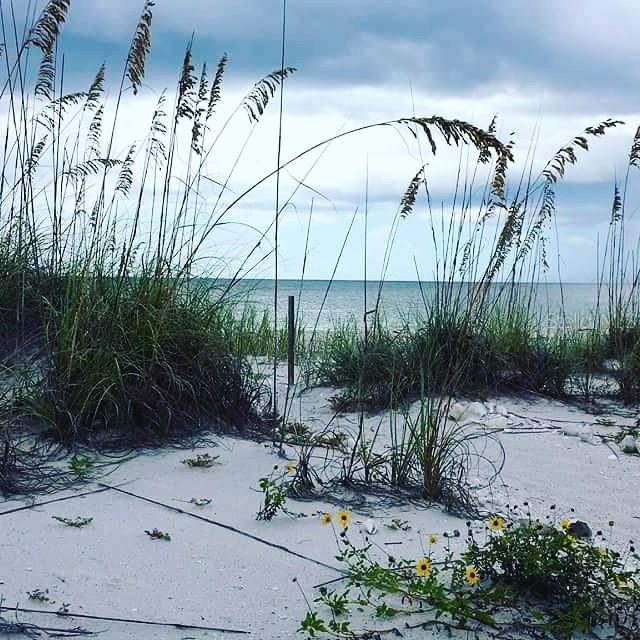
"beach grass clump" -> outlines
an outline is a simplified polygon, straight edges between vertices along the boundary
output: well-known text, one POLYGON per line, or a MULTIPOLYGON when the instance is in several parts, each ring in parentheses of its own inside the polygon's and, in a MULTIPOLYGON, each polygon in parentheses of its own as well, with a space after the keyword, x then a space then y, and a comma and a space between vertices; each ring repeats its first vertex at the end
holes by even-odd
POLYGON ((610 373, 618 384, 620 397, 627 403, 637 402, 640 398, 640 271, 636 229, 628 223, 631 216, 628 211, 632 193, 633 175, 640 167, 640 127, 637 128, 629 152, 626 170, 621 182, 615 181, 607 234, 598 268, 600 273, 599 284, 599 297, 603 298, 607 324, 606 330, 610 373))
POLYGON ((448 397, 422 395, 417 411, 407 407, 392 415, 390 425, 391 444, 388 449, 388 460, 392 484, 406 488, 417 487, 424 499, 442 504, 451 511, 468 515, 476 512, 476 506, 469 480, 469 471, 473 463, 482 461, 493 468, 486 481, 489 485, 502 467, 501 455, 490 461, 487 443, 488 434, 481 428, 468 426, 449 419, 449 412, 452 400, 448 397), (485 442, 485 455, 479 457, 474 446, 479 437, 485 442))
POLYGON ((493 382, 493 377, 497 369, 495 355, 491 350, 481 324, 475 319, 455 308, 445 306, 430 309, 428 315, 423 316, 415 329, 409 328, 405 332, 405 359, 407 373, 410 377, 408 386, 415 392, 424 388, 431 393, 446 392, 451 393, 487 389, 493 382))
POLYGON ((569 350, 569 343, 564 335, 541 336, 534 331, 520 333, 514 342, 514 332, 510 330, 504 335, 494 335, 496 360, 502 365, 497 369, 493 388, 499 391, 510 390, 531 391, 554 397, 565 396, 567 382, 577 364, 569 350))
MULTIPOLYGON (((342 138, 373 129, 399 127, 426 138, 434 155, 438 135, 450 146, 469 145, 477 149, 484 164, 495 155, 504 164, 512 153, 496 136, 469 123, 439 116, 402 118, 360 126, 318 142, 228 198, 227 185, 210 179, 216 143, 236 114, 244 114, 254 126, 277 91, 296 69, 282 66, 255 83, 225 121, 216 120, 228 58, 224 54, 211 74, 205 63, 197 70, 192 41, 186 45, 174 92, 160 92, 146 131, 139 126, 139 140, 121 140, 119 124, 128 105, 143 88, 151 42, 154 1, 144 0, 116 91, 106 92, 108 70, 102 64, 84 91, 64 87, 63 56, 58 40, 71 4, 65 0, 48 0, 33 22, 6 34, 7 77, 1 95, 20 116, 5 118, 0 246, 0 267, 6 292, 0 319, 16 344, 32 334, 38 339, 38 380, 20 396, 20 407, 50 426, 49 432, 65 442, 129 436, 134 441, 163 438, 204 425, 243 424, 259 415, 260 390, 243 359, 249 353, 284 354, 284 332, 270 328, 267 316, 236 315, 238 300, 233 300, 233 287, 262 257, 255 255, 272 224, 262 233, 231 278, 222 284, 216 269, 227 262, 215 249, 217 233, 241 200, 299 159, 342 138)), ((411 207, 411 192, 403 198, 403 211, 411 207)))
POLYGON ((323 492, 344 491, 345 487, 397 499, 416 499, 441 504, 450 512, 468 517, 478 516, 478 506, 475 491, 492 485, 504 465, 504 451, 496 436, 480 424, 460 422, 449 417, 453 399, 449 396, 429 395, 425 392, 416 403, 401 403, 378 416, 373 423, 365 419, 363 407, 359 409, 356 426, 337 439, 329 426, 299 444, 296 483, 291 489, 293 493, 308 496, 319 490, 323 492))
MULTIPOLYGON (((197 76, 190 44, 186 48, 177 83, 173 112, 168 112, 166 93, 161 93, 142 140, 122 142, 118 135, 124 100, 141 89, 149 53, 154 2, 146 1, 134 33, 114 101, 105 97, 106 69, 101 65, 86 91, 65 92, 57 40, 66 19, 70 3, 50 0, 20 38, 18 30, 2 50, 12 52, 1 97, 21 112, 21 118, 6 118, 0 232, 0 337, 8 354, 19 360, 21 344, 30 344, 36 364, 31 383, 15 393, 15 409, 25 417, 45 424, 47 433, 68 444, 116 439, 127 442, 158 441, 205 427, 225 429, 256 424, 261 408, 262 388, 231 340, 230 301, 205 284, 208 273, 194 273, 202 244, 211 237, 223 218, 215 211, 203 216, 200 186, 207 171, 205 161, 218 139, 210 135, 227 60, 223 55, 211 80, 204 65, 197 76)), ((255 85, 241 105, 255 123, 284 78, 293 71, 287 68, 271 74, 255 85)))
POLYGON ((456 313, 434 312, 396 328, 391 328, 381 323, 365 339, 351 323, 335 327, 324 337, 322 349, 316 351, 312 377, 316 382, 343 388, 338 398, 342 409, 362 405, 370 409, 392 407, 405 400, 418 398, 423 389, 435 392, 449 389, 486 388, 485 381, 493 369, 485 360, 490 354, 484 347, 482 336, 478 335, 469 321, 456 313), (451 373, 456 370, 455 383, 451 378, 451 373))
POLYGON ((360 406, 371 408, 384 408, 396 405, 396 399, 406 396, 410 391, 407 387, 406 370, 404 366, 404 340, 401 333, 381 326, 368 336, 366 342, 352 323, 346 323, 335 327, 324 336, 321 347, 316 348, 311 376, 316 382, 341 388, 341 392, 334 400, 335 408, 344 411, 360 406))
POLYGON ((568 640, 581 633, 588 634, 611 629, 617 638, 632 640, 640 630, 640 558, 631 542, 620 552, 607 543, 599 531, 593 542, 573 535, 572 528, 556 518, 553 510, 541 521, 530 518, 515 520, 494 513, 486 520, 482 533, 475 533, 470 521, 466 540, 451 544, 456 535, 445 531, 441 537, 432 533, 420 540, 421 548, 413 558, 398 558, 367 536, 359 547, 351 541, 348 526, 338 532, 329 518, 338 548, 338 557, 347 572, 347 584, 320 586, 312 608, 307 597, 308 611, 298 630, 307 637, 374 637, 403 628, 450 634, 461 631, 471 635, 487 634, 513 640, 530 635, 541 640, 568 640))
MULTIPOLYGON (((248 304, 243 300, 237 301, 232 297, 229 303, 216 310, 220 323, 231 349, 236 355, 244 357, 271 357, 275 356, 279 361, 286 360, 288 352, 288 329, 286 323, 279 323, 277 329, 278 339, 275 339, 273 318, 269 310, 265 309, 260 313, 256 307, 248 304)), ((295 339, 295 349, 296 357, 302 360, 306 358, 308 345, 307 332, 303 322, 298 322, 296 326, 295 339)))
POLYGON ((247 425, 257 420, 260 388, 247 364, 231 352, 221 328, 217 327, 212 303, 204 293, 198 298, 191 287, 187 293, 171 279, 152 273, 130 278, 70 278, 63 307, 49 309, 45 350, 46 373, 39 387, 25 403, 33 413, 51 427, 57 438, 70 442, 95 439, 109 433, 129 437, 132 441, 159 440, 207 425, 222 429, 235 425, 247 425))
POLYGON ((497 309, 487 319, 471 317, 458 310, 435 307, 393 330, 383 324, 370 333, 367 340, 350 324, 331 329, 324 338, 323 348, 316 351, 316 360, 311 378, 320 383, 343 388, 338 398, 342 410, 362 404, 370 409, 394 406, 399 402, 419 398, 423 390, 433 393, 469 394, 520 391, 532 391, 553 396, 565 395, 567 381, 572 373, 587 364, 579 361, 576 346, 567 334, 542 335, 533 321, 523 321, 522 315, 508 316, 497 309))
MULTIPOLYGON (((474 167, 472 159, 458 168, 467 178, 455 188, 451 212, 436 212, 432 207, 427 176, 423 168, 417 172, 403 196, 394 224, 411 215, 420 203, 424 203, 435 256, 434 291, 426 294, 421 285, 424 307, 417 316, 393 332, 387 330, 378 314, 383 284, 364 335, 347 330, 325 339, 316 370, 320 382, 346 387, 340 398, 342 406, 355 406, 360 401, 378 406, 416 397, 422 387, 430 393, 475 393, 526 390, 554 396, 565 395, 569 379, 585 370, 590 377, 601 369, 602 361, 594 362, 597 353, 575 350, 575 332, 549 331, 542 325, 536 286, 549 270, 547 255, 548 234, 556 214, 555 188, 570 166, 578 163, 578 150, 589 151, 591 141, 623 123, 610 118, 588 127, 560 148, 536 175, 531 156, 521 176, 511 177, 513 140, 506 144, 507 153, 498 154, 484 185, 476 185, 477 171, 488 156, 480 149, 474 167), (466 196, 480 186, 483 198, 475 206, 466 196)), ((624 283, 613 290, 616 313, 629 307, 628 280, 615 271, 615 281, 624 283)), ((614 265, 621 265, 618 248, 623 245, 619 231, 611 231, 615 248, 607 251, 606 256, 619 255, 614 265)), ((614 223, 622 221, 622 199, 618 197, 614 223)), ((487 131, 495 132, 495 118, 487 131)), ((632 369, 632 360, 623 369, 632 369)))
MULTIPOLYGON (((620 310, 622 302, 618 301, 610 311, 609 325, 607 339, 607 356, 610 362, 609 371, 618 386, 619 395, 624 402, 631 403, 640 400, 640 316, 630 314, 620 310)), ((625 307, 636 294, 633 290, 628 293, 629 298, 625 299, 624 303, 625 307)))
POLYGON ((59 301, 64 291, 64 281, 59 275, 38 264, 38 239, 26 246, 19 246, 14 237, 0 227, 0 354, 5 361, 13 361, 18 354, 31 355, 41 346, 47 304, 59 301))

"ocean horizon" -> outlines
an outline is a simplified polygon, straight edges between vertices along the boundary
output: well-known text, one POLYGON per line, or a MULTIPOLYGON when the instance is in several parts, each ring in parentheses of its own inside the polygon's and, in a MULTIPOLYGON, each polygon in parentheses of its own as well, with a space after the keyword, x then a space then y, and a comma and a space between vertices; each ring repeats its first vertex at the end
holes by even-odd
MULTIPOLYGON (((294 296, 299 322, 324 329, 339 323, 350 322, 361 325, 366 312, 375 309, 377 300, 380 295, 379 311, 390 326, 398 325, 426 311, 437 295, 438 283, 434 281, 367 280, 365 293, 364 280, 278 279, 278 318, 285 318, 289 296, 294 296)), ((529 307, 550 327, 561 324, 585 329, 592 325, 596 316, 607 312, 608 288, 597 283, 533 283, 521 282, 515 284, 508 301, 520 300, 524 304, 530 302, 529 307)), ((232 288, 243 309, 246 305, 261 313, 266 312, 273 315, 275 279, 263 278, 239 279, 232 288)), ((495 283, 489 289, 506 301, 510 283, 495 283)), ((455 291, 474 286, 470 282, 454 282, 455 291)))

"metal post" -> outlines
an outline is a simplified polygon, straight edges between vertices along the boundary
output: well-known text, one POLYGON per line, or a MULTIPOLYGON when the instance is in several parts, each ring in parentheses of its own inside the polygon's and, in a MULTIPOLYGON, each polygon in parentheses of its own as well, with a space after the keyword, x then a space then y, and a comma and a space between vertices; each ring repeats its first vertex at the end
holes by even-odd
POLYGON ((288 385, 292 386, 294 383, 295 345, 295 297, 291 294, 288 298, 288 385))

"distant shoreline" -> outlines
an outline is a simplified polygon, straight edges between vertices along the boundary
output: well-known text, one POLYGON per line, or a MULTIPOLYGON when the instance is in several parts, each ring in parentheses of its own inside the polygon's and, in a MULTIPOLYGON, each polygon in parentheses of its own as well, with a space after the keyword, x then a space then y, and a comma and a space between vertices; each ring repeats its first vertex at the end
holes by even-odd
MULTIPOLYGON (((600 286, 598 282, 537 282, 525 281, 512 283, 511 281, 493 281, 490 285, 491 287, 507 285, 544 287, 549 286, 590 286, 595 287, 600 286)), ((334 278, 333 280, 329 279, 307 278, 303 279, 289 278, 278 278, 278 283, 327 283, 331 282, 336 283, 348 283, 361 284, 366 281, 360 279, 344 279, 334 278)), ((448 281, 420 280, 376 280, 366 279, 367 284, 378 284, 390 285, 399 284, 403 285, 412 284, 430 285, 441 284, 448 284, 448 281)), ((236 282, 257 283, 275 283, 275 278, 239 278, 236 282)), ((224 282, 229 282, 234 279, 224 277, 196 276, 197 278, 206 280, 207 279, 224 282)), ((456 281, 451 284, 457 285, 466 284, 473 286, 480 284, 477 282, 465 281, 456 281)), ((607 288, 607 284, 601 284, 602 288, 607 288)))

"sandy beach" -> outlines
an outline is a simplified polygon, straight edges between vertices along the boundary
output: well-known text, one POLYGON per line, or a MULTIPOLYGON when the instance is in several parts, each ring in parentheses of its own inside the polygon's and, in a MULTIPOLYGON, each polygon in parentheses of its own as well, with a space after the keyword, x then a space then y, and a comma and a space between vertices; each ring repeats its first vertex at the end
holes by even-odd
POLYGON ((640 225, 638 211, 640 140, 636 26, 640 4, 521 2, 274 2, 0 0, 0 128, 3 136, 0 193, 0 638, 96 638, 108 640, 387 640, 640 640, 640 225))
MULTIPOLYGON (((307 608, 300 587, 310 601, 317 595, 313 586, 344 575, 336 558, 336 541, 329 528, 320 526, 319 513, 337 510, 336 500, 289 501, 288 508, 305 516, 294 518, 281 514, 269 522, 255 521, 260 501, 259 478, 286 462, 271 444, 219 436, 217 446, 190 451, 163 449, 128 460, 97 482, 90 482, 73 491, 37 498, 32 507, 11 513, 15 508, 32 504, 29 499, 4 501, 0 507, 1 592, 5 606, 56 612, 62 605, 71 613, 218 629, 158 627, 144 624, 20 613, 17 619, 44 626, 81 627, 115 640, 155 638, 206 638, 247 637, 265 640, 293 638, 307 608), (219 457, 211 468, 192 468, 180 462, 193 454, 208 453, 219 457), (65 526, 51 517, 93 517, 92 522, 81 529, 65 526), (144 532, 155 528, 170 534, 171 540, 153 540, 144 532), (39 589, 49 601, 37 601, 27 595, 39 589), (193 498, 209 498, 211 503, 201 507, 189 502, 193 498), (84 492, 102 488, 99 482, 115 488, 83 496, 84 492)), ((621 425, 633 424, 632 414, 595 416, 559 401, 523 396, 493 398, 484 403, 459 401, 468 419, 491 425, 505 451, 505 466, 493 485, 476 493, 482 513, 507 513, 508 505, 528 503, 534 516, 545 514, 550 504, 597 529, 608 529, 608 521, 615 521, 611 543, 615 546, 640 537, 640 504, 636 498, 640 477, 640 456, 622 453, 613 440, 621 425)), ((399 556, 413 559, 421 554, 421 540, 426 534, 465 531, 465 518, 445 513, 440 506, 417 502, 392 504, 389 500, 364 495, 359 507, 352 508, 351 539, 364 543, 367 523, 375 522, 376 533, 368 537, 399 556), (406 532, 386 527, 396 518, 407 523, 406 532)), ((332 421, 334 430, 352 434, 358 416, 349 413, 334 415, 327 402, 336 390, 316 387, 294 397, 291 412, 316 430, 332 421)), ((380 415, 367 416, 367 429, 376 429, 380 415)), ((296 463, 296 446, 285 446, 285 454, 296 463)), ((484 525, 482 517, 472 524, 481 531, 484 525)), ((14 613, 4 610, 5 620, 15 619, 14 613)), ((448 542, 455 548, 461 540, 453 537, 448 542)))

